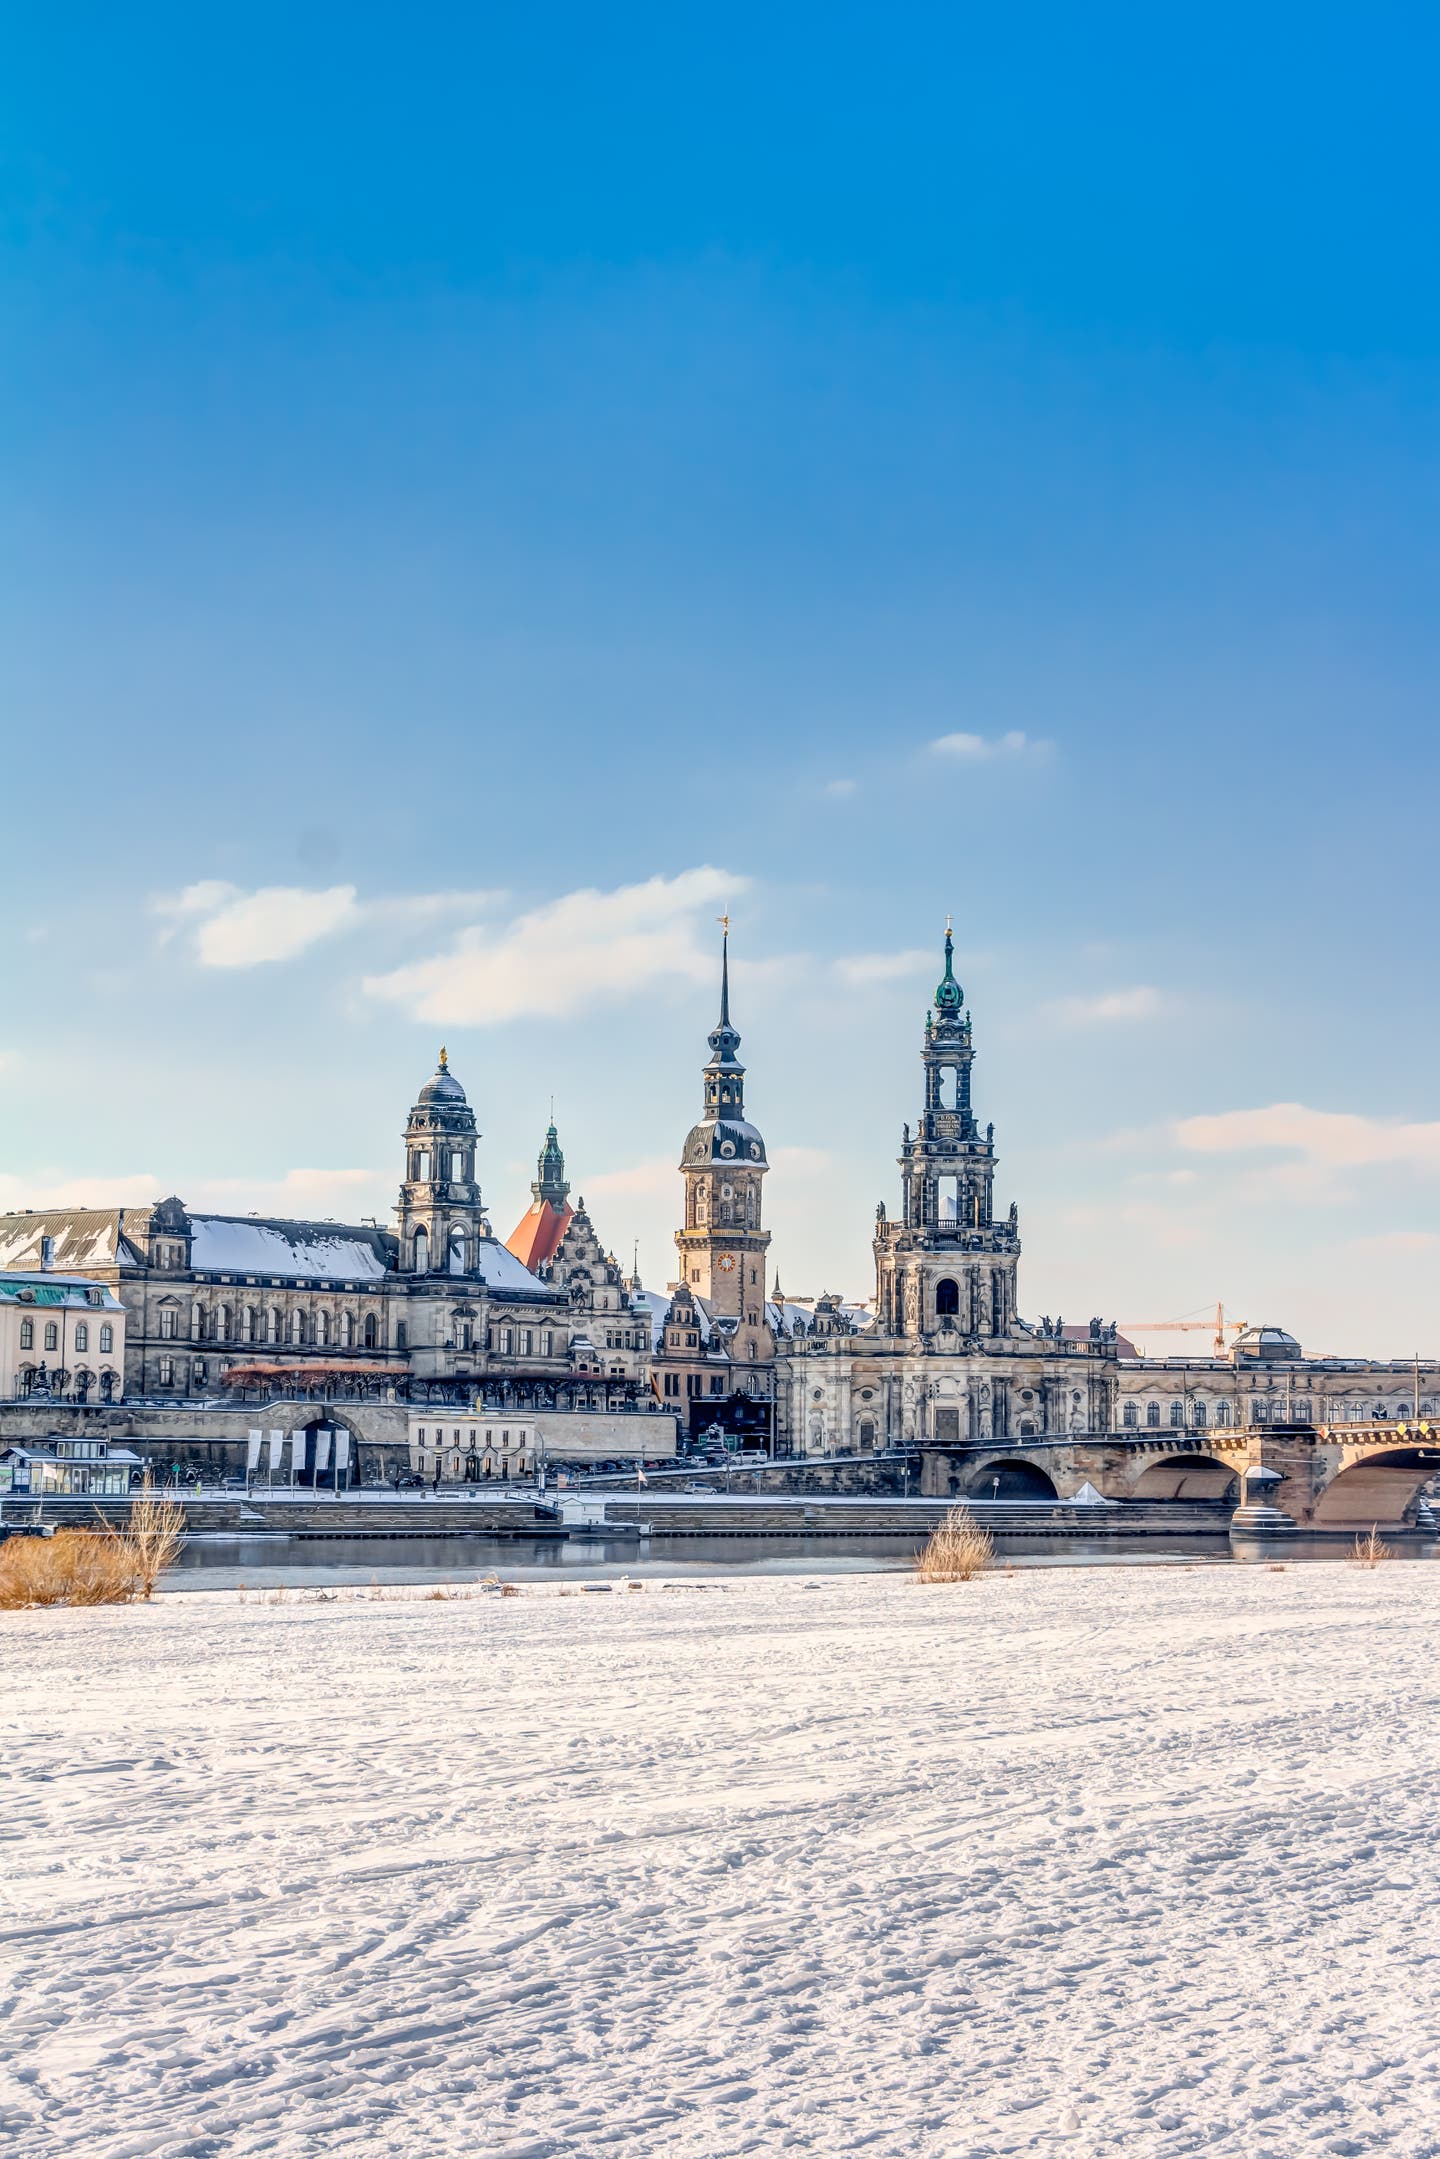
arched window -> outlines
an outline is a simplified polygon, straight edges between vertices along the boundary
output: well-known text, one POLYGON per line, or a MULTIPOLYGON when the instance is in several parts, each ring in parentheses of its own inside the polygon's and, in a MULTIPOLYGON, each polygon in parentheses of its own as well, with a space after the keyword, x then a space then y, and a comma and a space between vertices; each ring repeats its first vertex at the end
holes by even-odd
POLYGON ((217 1308, 215 1332, 216 1339, 223 1342, 230 1340, 232 1313, 228 1304, 223 1304, 217 1308))
POLYGON ((1202 1400, 1196 1400, 1192 1406, 1193 1424, 1199 1428, 1203 1428, 1207 1425, 1208 1417, 1207 1405, 1202 1400))
POLYGON ((99 1349, 101 1354, 113 1354, 114 1331, 111 1323, 106 1322, 101 1325, 99 1332, 99 1349))
POLYGON ((1158 1402, 1152 1401, 1146 1404, 1146 1427, 1158 1427, 1160 1423, 1160 1406, 1158 1402))
POLYGON ((363 1328, 363 1346, 368 1349, 375 1349, 378 1345, 378 1323, 376 1317, 373 1313, 365 1316, 363 1328))
POLYGON ((322 1309, 315 1314, 314 1333, 315 1346, 326 1347, 329 1343, 329 1315, 322 1309))
POLYGON ((347 1348, 354 1347, 355 1324, 353 1315, 347 1311, 341 1315, 339 1326, 339 1336, 340 1346, 347 1348))
POLYGON ((31 1350, 34 1346, 34 1321, 26 1317, 21 1323, 20 1330, 20 1347, 24 1350, 31 1350))
POLYGON ((1132 1401, 1126 1401, 1123 1406, 1122 1417, 1122 1425, 1129 1430, 1137 1427, 1137 1405, 1132 1401))
POLYGON ((875 1442, 875 1425, 873 1420, 869 1418, 863 1418, 860 1422, 858 1432, 859 1447, 863 1450, 873 1449, 875 1442))
POLYGON ((463 1275, 467 1270, 467 1261, 466 1238, 463 1228, 453 1228, 450 1234, 449 1243, 449 1271, 455 1275, 463 1275))
POLYGON ((267 1344, 276 1345, 282 1340, 281 1314, 278 1309, 272 1307, 267 1310, 265 1334, 267 1344))
POLYGON ((959 1313, 959 1292, 957 1283, 953 1279, 946 1277, 938 1283, 936 1291, 936 1312, 938 1316, 953 1316, 959 1313))
POLYGON ((48 1352, 58 1349, 58 1328, 56 1323, 52 1321, 46 1323, 44 1329, 44 1347, 48 1352))
POLYGON ((197 1301, 192 1303, 191 1314, 191 1335, 194 1340, 203 1340, 205 1335, 205 1308, 197 1301))
POLYGON ((428 1271, 428 1235, 423 1225, 414 1232, 412 1251, 413 1272, 423 1273, 428 1271))
POLYGON ((1232 1419, 1232 1411, 1230 1401, 1222 1400, 1216 1405, 1214 1422, 1217 1426, 1224 1427, 1230 1426, 1232 1419))
POLYGON ((89 1344, 89 1333, 88 1324, 83 1321, 78 1321, 75 1326, 73 1340, 76 1352, 84 1352, 88 1350, 89 1344))
POLYGON ((1178 1398, 1172 1400, 1169 1406, 1169 1421, 1172 1427, 1181 1427, 1184 1423, 1184 1404, 1182 1399, 1178 1398))
POLYGON ((292 1310, 290 1324, 290 1340, 293 1345, 303 1345, 306 1338, 305 1313, 297 1308, 292 1310))

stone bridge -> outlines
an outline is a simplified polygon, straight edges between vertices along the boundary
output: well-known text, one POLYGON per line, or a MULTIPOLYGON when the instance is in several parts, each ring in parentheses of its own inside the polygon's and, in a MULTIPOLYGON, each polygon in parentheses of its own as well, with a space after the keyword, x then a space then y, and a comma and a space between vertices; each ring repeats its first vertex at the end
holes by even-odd
POLYGON ((960 1448, 923 1450, 921 1490, 936 1497, 1070 1498, 1087 1482, 1107 1498, 1119 1501, 1239 1500, 1242 1473, 1261 1466, 1279 1474, 1280 1484, 1266 1484, 1263 1497, 1306 1531, 1351 1533, 1377 1527, 1396 1531, 1414 1526, 1415 1503, 1425 1485, 1440 1472, 1440 1421, 1424 1419, 1370 1424, 1260 1426, 1114 1433, 1083 1438, 980 1443, 960 1448))

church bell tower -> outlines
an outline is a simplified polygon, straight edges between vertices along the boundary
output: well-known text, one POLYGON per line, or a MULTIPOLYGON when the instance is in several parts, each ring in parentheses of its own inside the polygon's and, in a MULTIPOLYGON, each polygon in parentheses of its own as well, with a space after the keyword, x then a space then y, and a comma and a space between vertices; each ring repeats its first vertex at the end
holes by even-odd
POLYGON ((744 1068, 737 1058, 740 1036, 730 1021, 727 917, 724 926, 719 1021, 708 1037, 711 1054, 703 1071, 703 1115, 685 1140, 680 1167, 685 1182, 685 1225, 676 1234, 681 1283, 706 1304, 713 1322, 722 1324, 730 1338, 730 1355, 737 1364, 771 1363, 775 1345, 766 1320, 766 1258, 770 1237, 762 1225, 762 1182, 768 1168, 763 1137, 744 1114, 744 1068))
POLYGON ((418 1275, 437 1274, 468 1275, 477 1268, 479 1244, 484 1235, 482 1200, 476 1177, 476 1120, 464 1090, 449 1068, 447 1051, 442 1047, 436 1072, 424 1086, 410 1112, 405 1132, 406 1170, 397 1208, 401 1273, 418 1275))
POLYGON ((875 1247, 877 1274, 877 1325, 882 1333, 913 1338, 976 1341, 1014 1333, 1019 1243, 1016 1209, 999 1222, 994 1218, 994 1126, 980 1130, 972 1108, 971 1078, 974 1053, 971 1020, 953 970, 953 936, 947 920, 943 975, 926 1019, 922 1053, 924 1107, 914 1133, 905 1125, 899 1166, 902 1174, 902 1217, 896 1222, 879 1209, 875 1247))

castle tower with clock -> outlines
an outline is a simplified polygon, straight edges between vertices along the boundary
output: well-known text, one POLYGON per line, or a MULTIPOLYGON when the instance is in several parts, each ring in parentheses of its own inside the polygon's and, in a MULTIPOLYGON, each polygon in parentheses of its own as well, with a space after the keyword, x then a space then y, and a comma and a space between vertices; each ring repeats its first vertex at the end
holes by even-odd
POLYGON ((749 1392, 768 1392, 768 1382, 754 1385, 773 1364, 775 1347, 766 1312, 766 1275, 769 1234, 762 1226, 762 1185, 768 1166, 762 1133, 746 1118, 744 1100, 745 1069, 738 1059, 739 1035, 729 1019, 728 920, 723 935, 720 1016, 708 1039, 711 1053, 703 1072, 703 1115, 686 1138, 680 1166, 685 1186, 684 1225, 676 1234, 680 1284, 699 1302, 709 1322, 709 1332, 723 1341, 733 1368, 732 1387, 749 1392))

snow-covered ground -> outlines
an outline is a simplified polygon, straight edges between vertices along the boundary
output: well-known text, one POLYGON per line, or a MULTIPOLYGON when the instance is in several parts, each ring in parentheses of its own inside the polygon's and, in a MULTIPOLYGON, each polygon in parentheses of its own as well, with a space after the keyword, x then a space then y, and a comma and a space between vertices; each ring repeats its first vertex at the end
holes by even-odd
POLYGON ((1235 2154, 1247 2159, 1440 2152, 1440 1747, 1435 1682, 1440 1566, 1022 1572, 946 1589, 883 1575, 437 1601, 169 1599, 149 1609, 3 1616, 0 2143, 11 2159, 246 2159, 768 2155, 1235 2154))

